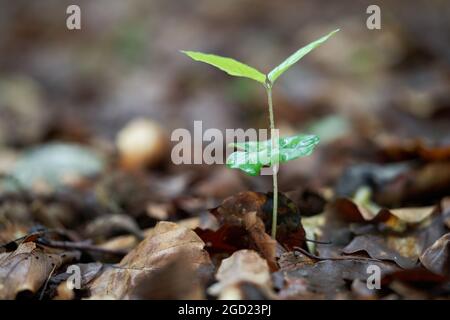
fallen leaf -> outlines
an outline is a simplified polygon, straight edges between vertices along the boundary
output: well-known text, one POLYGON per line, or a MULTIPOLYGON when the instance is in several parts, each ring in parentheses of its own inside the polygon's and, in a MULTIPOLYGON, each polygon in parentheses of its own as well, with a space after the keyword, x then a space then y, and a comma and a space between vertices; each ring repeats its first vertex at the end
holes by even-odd
POLYGON ((196 273, 199 280, 204 280, 210 276, 212 265, 208 253, 203 249, 205 245, 203 241, 192 231, 186 228, 170 222, 159 222, 139 245, 123 258, 119 264, 104 271, 90 286, 91 294, 91 299, 130 299, 132 293, 144 275, 149 275, 162 268, 176 256, 185 254, 187 258, 184 261, 186 268, 191 267, 196 273))
POLYGON ((171 257, 164 266, 149 273, 143 273, 137 276, 136 281, 136 285, 131 291, 130 298, 134 300, 148 300, 152 299, 179 300, 195 300, 204 299, 204 285, 198 280, 198 276, 192 266, 186 264, 186 260, 189 260, 189 255, 182 251, 181 254, 171 257))
POLYGON ((448 278, 434 273, 420 266, 413 269, 395 271, 382 277, 381 282, 382 288, 389 288, 400 295, 402 298, 409 299, 429 299, 434 296, 448 295, 449 290, 448 287, 449 283, 448 278))
POLYGON ((207 249, 212 253, 224 253, 231 254, 240 249, 253 249, 260 253, 267 261, 272 270, 277 270, 276 257, 276 253, 277 243, 265 231, 264 224, 258 216, 256 212, 248 212, 239 219, 230 221, 226 223, 216 231, 198 228, 194 229, 207 245, 207 249))
POLYGON ((215 296, 220 296, 229 288, 239 284, 241 282, 246 282, 251 283, 261 288, 268 293, 271 292, 271 279, 268 265, 266 260, 262 259, 257 252, 250 250, 240 250, 234 253, 229 258, 222 260, 221 264, 216 274, 216 279, 219 281, 208 288, 208 293, 215 296))
POLYGON ((437 274, 445 276, 450 277, 450 233, 447 233, 439 239, 430 247, 426 249, 424 253, 420 256, 420 260, 423 265, 429 270, 437 274))
MULTIPOLYGON (((388 212, 401 220, 407 223, 413 224, 421 222, 430 216, 435 210, 435 206, 430 206, 426 207, 411 207, 395 209, 382 209, 388 212)), ((383 213, 378 213, 381 214, 383 213)))
POLYGON ((357 279, 366 282, 368 277, 372 274, 367 272, 369 265, 375 265, 379 267, 382 275, 390 273, 398 269, 394 264, 379 261, 356 259, 349 258, 340 260, 324 260, 311 264, 309 263, 299 264, 296 269, 285 271, 281 271, 287 281, 294 281, 294 279, 303 279, 307 284, 308 292, 316 294, 325 294, 325 298, 334 298, 338 292, 350 291, 346 281, 352 281, 357 279))
MULTIPOLYGON (((272 203, 273 193, 264 194, 250 191, 248 192, 242 192, 235 195, 224 200, 220 206, 211 211, 217 218, 222 225, 242 225, 243 217, 250 212, 256 212, 257 216, 264 224, 266 234, 270 232, 272 223, 272 203)), ((284 246, 291 250, 295 247, 305 247, 305 232, 301 223, 301 218, 299 210, 292 201, 279 192, 278 218, 277 235, 277 241, 284 246)))
POLYGON ((19 293, 26 292, 36 293, 49 277, 50 273, 60 267, 62 264, 79 258, 79 253, 46 254, 42 248, 38 247, 35 243, 30 241, 20 244, 18 248, 13 252, 8 252, 0 254, 0 299, 14 299, 19 293))
MULTIPOLYGON (((415 259, 403 256, 399 252, 392 248, 390 248, 383 237, 376 235, 362 235, 354 238, 351 243, 344 248, 343 251, 346 254, 354 254, 360 252, 364 252, 368 254, 371 258, 382 260, 393 261, 398 265, 403 268, 410 269, 415 266, 417 261, 417 256, 415 259)), ((414 242, 413 247, 414 253, 418 252, 417 251, 414 242)), ((414 241, 413 239, 410 241, 414 241)))

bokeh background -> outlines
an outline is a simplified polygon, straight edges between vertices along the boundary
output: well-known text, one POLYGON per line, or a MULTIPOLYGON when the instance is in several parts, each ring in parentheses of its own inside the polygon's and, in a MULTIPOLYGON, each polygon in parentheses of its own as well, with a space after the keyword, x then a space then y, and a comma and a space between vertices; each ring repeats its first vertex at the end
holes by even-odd
MULTIPOLYGON (((366 8, 374 1, 302 1, 294 0, 272 1, 244 0, 215 1, 199 0, 159 1, 129 0, 65 1, 61 0, 17 1, 0 0, 0 145, 2 172, 9 172, 25 149, 54 140, 79 142, 105 151, 109 162, 115 162, 116 135, 131 120, 142 117, 154 120, 169 134, 175 128, 192 128, 194 120, 202 120, 205 128, 264 128, 269 126, 264 89, 248 80, 231 78, 208 66, 193 62, 179 53, 180 49, 204 51, 233 57, 265 71, 270 70, 296 49, 336 28, 342 29, 335 37, 309 55, 282 77, 275 90, 276 124, 284 133, 303 132, 320 134, 322 141, 313 157, 286 164, 281 171, 281 190, 290 190, 304 183, 320 187, 333 185, 347 166, 362 162, 387 162, 400 160, 420 142, 429 147, 444 146, 450 143, 450 85, 450 6, 448 1, 381 1, 382 30, 366 29, 366 8), (66 27, 66 7, 77 3, 82 9, 82 31, 69 31, 66 27)), ((218 171, 218 180, 237 179, 238 189, 253 188, 263 191, 270 188, 270 178, 247 179, 237 172, 226 171, 220 166, 175 168, 168 163, 150 170, 175 174, 199 170, 207 176, 218 171)), ((221 196, 237 190, 224 188, 221 196)))

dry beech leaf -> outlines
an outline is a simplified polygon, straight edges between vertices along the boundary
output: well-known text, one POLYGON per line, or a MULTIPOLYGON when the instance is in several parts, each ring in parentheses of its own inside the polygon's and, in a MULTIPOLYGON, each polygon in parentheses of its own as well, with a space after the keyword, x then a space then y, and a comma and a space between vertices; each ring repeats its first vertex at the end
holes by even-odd
POLYGON ((365 252, 372 258, 382 260, 393 261, 399 266, 406 269, 410 269, 416 266, 418 251, 417 245, 412 238, 406 240, 413 241, 412 244, 404 242, 401 243, 405 248, 409 248, 414 252, 408 252, 403 255, 392 246, 397 245, 392 242, 390 243, 380 236, 372 235, 362 235, 354 238, 350 244, 343 249, 344 254, 353 254, 361 252, 365 252))
POLYGON ((341 260, 327 260, 319 261, 313 264, 307 263, 298 265, 298 268, 291 270, 281 271, 289 287, 289 282, 295 281, 295 279, 304 279, 307 284, 308 292, 316 294, 319 293, 325 294, 325 298, 334 298, 337 293, 347 290, 347 281, 352 281, 358 279, 365 282, 370 275, 367 271, 370 265, 375 265, 380 268, 382 276, 399 269, 394 264, 380 261, 353 259, 350 256, 349 259, 341 260))
POLYGON ((331 209, 336 213, 345 221, 350 222, 374 222, 372 223, 384 222, 388 220, 393 216, 402 221, 411 224, 419 223, 430 217, 435 210, 435 206, 419 207, 408 207, 396 209, 391 209, 383 208, 375 212, 372 208, 356 203, 350 199, 346 198, 337 198, 331 205, 331 209))
POLYGON ((378 222, 387 220, 390 216, 383 215, 379 215, 375 212, 365 206, 356 204, 355 202, 348 198, 339 198, 330 203, 329 210, 340 220, 351 223, 378 222))
POLYGON ((211 254, 231 254, 240 249, 250 249, 255 250, 261 254, 261 256, 267 260, 272 271, 277 269, 276 259, 278 241, 283 247, 291 250, 295 247, 305 247, 305 231, 301 223, 301 218, 298 209, 293 202, 279 192, 277 240, 276 241, 270 237, 268 233, 271 229, 272 217, 272 195, 248 191, 239 193, 224 200, 220 206, 211 210, 211 212, 217 219, 220 226, 218 229, 211 230, 200 227, 195 230, 208 246, 206 247, 211 254))
POLYGON ((193 267, 185 264, 190 255, 182 251, 179 255, 171 257, 167 263, 161 268, 149 273, 144 273, 138 276, 136 281, 137 285, 133 289, 130 294, 130 298, 136 300, 159 300, 163 299, 168 300, 195 300, 204 299, 204 286, 200 283, 193 267))
POLYGON ((26 242, 21 244, 14 252, 9 252, 0 254, 0 299, 14 299, 18 293, 26 291, 36 293, 48 278, 52 271, 61 266, 62 264, 79 258, 79 253, 75 252, 71 253, 57 254, 47 254, 33 242, 26 242))
POLYGON ((212 269, 212 265, 208 253, 203 249, 205 244, 194 232, 186 228, 170 222, 160 222, 149 232, 144 240, 135 248, 130 253, 125 256, 119 264, 106 270, 94 281, 90 287, 91 293, 91 299, 130 299, 132 293, 144 276, 149 276, 164 267, 178 255, 186 255, 185 264, 186 268, 192 268, 197 274, 199 281, 207 279, 212 269))
POLYGON ((212 253, 220 253, 224 252, 230 254, 240 249, 253 249, 260 253, 267 261, 272 271, 278 269, 276 262, 276 255, 277 243, 265 231, 265 226, 255 211, 247 213, 235 221, 226 223, 216 231, 213 231, 208 229, 204 230, 199 228, 195 230, 199 235, 208 245, 208 250, 212 253))
MULTIPOLYGON (((98 246, 105 249, 116 250, 125 250, 130 251, 139 244, 139 239, 134 235, 122 235, 110 239, 103 243, 98 246)), ((197 217, 188 218, 177 221, 177 225, 190 229, 194 229, 199 227, 210 226, 214 223, 209 220, 215 219, 211 214, 207 214, 212 218, 207 217, 203 218, 203 216, 197 217)), ((144 237, 148 236, 153 228, 148 228, 144 230, 143 229, 142 233, 144 237)))
POLYGON ((439 239, 421 255, 420 260, 425 267, 429 270, 437 274, 450 277, 450 233, 447 233, 439 239))
POLYGON ((271 292, 271 278, 268 264, 257 252, 250 250, 239 250, 232 254, 229 258, 222 260, 221 264, 216 275, 217 282, 208 289, 209 294, 217 296, 224 296, 228 290, 243 282, 251 283, 262 289, 268 293, 271 292))
POLYGON ((423 221, 430 216, 435 211, 435 206, 430 206, 426 207, 411 207, 396 209, 389 209, 391 210, 384 209, 381 210, 386 210, 393 215, 404 222, 412 224, 419 223, 423 221))
MULTIPOLYGON (((255 192, 245 191, 225 199, 221 205, 211 211, 217 218, 222 225, 228 224, 233 225, 239 224, 247 213, 252 212, 256 212, 257 217, 263 222, 266 232, 270 233, 272 222, 272 211, 273 193, 266 194, 255 192)), ((305 232, 301 223, 301 218, 300 213, 294 202, 279 192, 277 234, 277 241, 284 246, 292 250, 295 247, 305 247, 305 232)))

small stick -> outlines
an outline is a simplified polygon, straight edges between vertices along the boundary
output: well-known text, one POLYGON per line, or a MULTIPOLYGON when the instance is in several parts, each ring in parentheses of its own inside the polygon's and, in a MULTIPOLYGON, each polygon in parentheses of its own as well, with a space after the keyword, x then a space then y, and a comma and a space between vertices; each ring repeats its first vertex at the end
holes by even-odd
POLYGON ((41 293, 39 299, 40 300, 42 300, 46 289, 48 285, 50 279, 54 272, 56 268, 56 265, 54 265, 51 271, 48 276, 43 288, 42 287, 41 293))
POLYGON ((329 257, 330 258, 324 257, 320 257, 308 252, 308 251, 302 248, 298 247, 294 247, 295 251, 298 251, 308 257, 319 261, 332 260, 330 261, 343 260, 355 260, 372 261, 381 262, 381 260, 372 258, 358 257, 337 257, 333 258, 329 257))
POLYGON ((38 243, 45 246, 62 249, 73 250, 96 252, 106 254, 110 254, 120 256, 126 255, 129 252, 125 250, 115 250, 103 248, 96 246, 84 243, 75 242, 59 241, 44 239, 41 238, 37 240, 38 243))

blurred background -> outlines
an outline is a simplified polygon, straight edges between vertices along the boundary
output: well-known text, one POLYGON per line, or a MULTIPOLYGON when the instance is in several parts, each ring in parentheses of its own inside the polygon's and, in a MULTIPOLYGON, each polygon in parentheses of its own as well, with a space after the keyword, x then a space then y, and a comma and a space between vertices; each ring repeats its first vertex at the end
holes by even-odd
MULTIPOLYGON (((239 190, 270 191, 271 177, 246 178, 242 173, 219 166, 173 166, 170 161, 170 132, 176 128, 192 128, 194 120, 202 120, 204 128, 267 128, 268 118, 264 89, 248 80, 232 78, 208 66, 196 63, 179 53, 179 49, 203 51, 233 57, 267 72, 298 48, 337 28, 342 30, 326 43, 308 55, 280 79, 274 94, 276 124, 284 134, 300 132, 319 134, 321 143, 313 156, 283 165, 280 175, 281 191, 287 191, 305 187, 328 188, 335 186, 347 168, 363 163, 394 164, 417 160, 421 163, 438 161, 442 166, 438 171, 448 175, 450 167, 440 163, 449 158, 450 132, 450 6, 448 1, 385 1, 381 4, 381 30, 367 30, 367 8, 373 1, 284 1, 231 0, 226 1, 188 0, 167 1, 121 0, 69 1, 62 0, 16 1, 0 0, 0 172, 15 177, 18 183, 41 191, 60 190, 73 175, 96 174, 110 178, 120 170, 142 169, 145 182, 151 185, 152 197, 165 196, 194 195, 219 200, 239 190), (77 3, 81 9, 82 30, 69 31, 66 27, 66 7, 77 3), (92 160, 83 150, 64 149, 66 143, 82 145, 101 155, 92 160), (44 149, 30 160, 28 149, 47 146, 54 141, 62 142, 55 149, 44 149)), ((410 201, 400 197, 381 201, 392 205, 410 201)), ((449 188, 446 179, 433 193, 446 193, 449 188)), ((345 181, 342 193, 351 193, 355 188, 345 181)))

